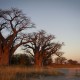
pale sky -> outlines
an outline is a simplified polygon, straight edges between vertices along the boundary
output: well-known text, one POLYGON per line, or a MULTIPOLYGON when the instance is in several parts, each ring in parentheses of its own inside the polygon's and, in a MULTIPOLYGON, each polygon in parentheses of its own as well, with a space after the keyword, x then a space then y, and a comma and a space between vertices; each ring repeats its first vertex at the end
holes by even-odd
POLYGON ((24 13, 31 18, 31 20, 35 23, 37 28, 35 29, 38 30, 43 29, 48 33, 50 33, 56 36, 56 40, 62 42, 66 43, 64 44, 66 45, 62 47, 62 51, 65 53, 64 56, 69 59, 72 59, 80 61, 80 0, 0 0, 0 8, 3 9, 10 9, 12 7, 21 9, 23 12, 24 13))

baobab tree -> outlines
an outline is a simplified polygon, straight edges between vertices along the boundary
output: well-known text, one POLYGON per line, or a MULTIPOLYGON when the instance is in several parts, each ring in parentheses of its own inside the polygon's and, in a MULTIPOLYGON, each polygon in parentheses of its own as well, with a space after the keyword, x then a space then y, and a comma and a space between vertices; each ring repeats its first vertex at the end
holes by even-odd
POLYGON ((25 48, 27 52, 28 51, 34 58, 34 63, 36 67, 40 67, 43 66, 46 62, 46 61, 50 59, 53 54, 59 55, 58 54, 58 53, 60 49, 63 44, 62 42, 62 44, 54 42, 53 43, 53 39, 55 39, 54 35, 48 35, 44 30, 40 30, 42 31, 32 33, 30 34, 29 35, 30 40, 32 40, 32 42, 30 43, 28 43, 23 46, 27 47, 25 48))
POLYGON ((30 41, 28 37, 27 36, 27 35, 24 30, 26 30, 28 28, 32 28, 33 26, 33 24, 32 24, 30 19, 29 18, 25 16, 21 10, 14 8, 12 8, 8 10, 4 10, 0 9, 0 65, 8 65, 10 61, 10 58, 17 48, 22 45, 30 41))

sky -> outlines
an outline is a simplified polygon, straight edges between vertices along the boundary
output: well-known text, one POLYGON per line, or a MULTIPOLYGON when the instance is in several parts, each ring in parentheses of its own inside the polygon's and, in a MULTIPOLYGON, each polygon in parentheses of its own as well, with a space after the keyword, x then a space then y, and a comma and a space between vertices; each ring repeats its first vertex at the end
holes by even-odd
POLYGON ((25 13, 32 21, 33 22, 34 22, 36 26, 36 30, 40 30, 42 29, 46 31, 47 33, 55 35, 56 39, 56 41, 63 42, 66 44, 62 47, 62 50, 64 53, 63 57, 64 55, 67 59, 71 59, 78 60, 80 63, 80 0, 0 0, 0 8, 3 9, 18 8, 22 10, 24 14, 25 13))

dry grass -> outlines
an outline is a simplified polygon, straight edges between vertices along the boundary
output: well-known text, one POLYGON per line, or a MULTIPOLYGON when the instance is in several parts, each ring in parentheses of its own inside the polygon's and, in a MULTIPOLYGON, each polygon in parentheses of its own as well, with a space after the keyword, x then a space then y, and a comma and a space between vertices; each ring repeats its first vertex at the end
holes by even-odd
POLYGON ((63 73, 58 72, 53 69, 49 69, 39 68, 35 68, 33 67, 31 68, 23 66, 5 66, 7 67, 3 66, 5 67, 0 67, 0 80, 29 80, 31 77, 34 78, 41 76, 56 76, 63 75, 63 73))
POLYGON ((73 65, 71 64, 53 64, 49 67, 60 68, 80 68, 80 64, 73 65))

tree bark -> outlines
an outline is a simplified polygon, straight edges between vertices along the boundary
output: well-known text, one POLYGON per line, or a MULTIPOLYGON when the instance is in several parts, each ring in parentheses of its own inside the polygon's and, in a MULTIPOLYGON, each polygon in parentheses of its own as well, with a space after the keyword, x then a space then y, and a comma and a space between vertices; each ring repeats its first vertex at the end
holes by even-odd
POLYGON ((9 65, 9 50, 8 49, 4 49, 6 50, 2 53, 0 53, 0 65, 9 65))
POLYGON ((35 61, 35 64, 34 62, 35 67, 39 68, 42 67, 42 60, 41 55, 40 57, 38 51, 35 55, 35 59, 34 57, 35 61))

